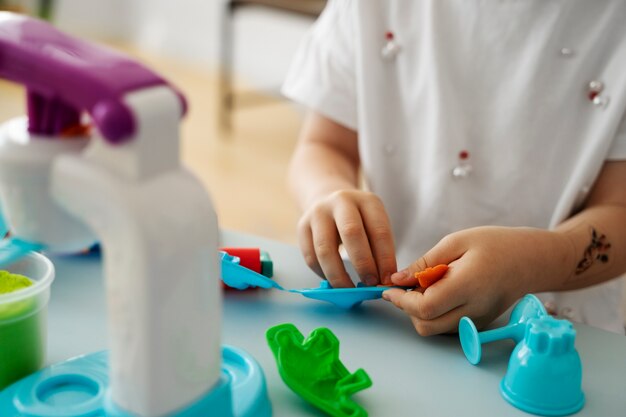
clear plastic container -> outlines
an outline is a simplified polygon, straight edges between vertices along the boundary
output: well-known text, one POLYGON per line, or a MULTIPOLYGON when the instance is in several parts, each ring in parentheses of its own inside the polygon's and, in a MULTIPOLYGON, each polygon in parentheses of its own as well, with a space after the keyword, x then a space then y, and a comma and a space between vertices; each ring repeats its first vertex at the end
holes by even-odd
POLYGON ((0 295, 0 390, 14 382, 40 369, 44 364, 45 359, 47 328, 47 308, 50 292, 50 285, 54 278, 54 267, 51 261, 41 254, 31 252, 23 258, 7 267, 1 268, 12 273, 23 275, 34 281, 32 286, 13 292, 0 295))

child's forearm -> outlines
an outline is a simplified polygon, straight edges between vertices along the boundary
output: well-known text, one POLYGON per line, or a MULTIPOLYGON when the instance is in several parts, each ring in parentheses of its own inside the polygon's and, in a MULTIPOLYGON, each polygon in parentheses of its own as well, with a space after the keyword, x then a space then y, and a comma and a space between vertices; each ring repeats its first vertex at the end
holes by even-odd
POLYGON ((356 132, 348 129, 320 115, 312 114, 307 119, 303 128, 300 139, 290 163, 288 181, 291 190, 301 208, 305 209, 318 199, 338 190, 354 189, 358 188, 358 174, 359 166, 357 140, 356 132))
POLYGON ((557 284, 557 290, 571 290, 591 286, 614 278, 626 272, 626 207, 618 205, 600 205, 588 208, 560 225, 555 231, 569 241, 571 251, 563 268, 564 273, 557 284))
POLYGON ((289 185, 301 208, 305 209, 321 197, 342 189, 353 189, 357 187, 356 174, 348 162, 339 154, 325 145, 316 143, 300 144, 294 155, 290 164, 289 179, 289 185))
POLYGON ((544 281, 551 287, 543 290, 570 290, 591 286, 614 278, 626 272, 626 161, 606 162, 594 186, 584 209, 558 226, 554 232, 556 239, 553 253, 547 252, 547 257, 553 257, 555 269, 549 272, 550 276, 543 276, 544 281))

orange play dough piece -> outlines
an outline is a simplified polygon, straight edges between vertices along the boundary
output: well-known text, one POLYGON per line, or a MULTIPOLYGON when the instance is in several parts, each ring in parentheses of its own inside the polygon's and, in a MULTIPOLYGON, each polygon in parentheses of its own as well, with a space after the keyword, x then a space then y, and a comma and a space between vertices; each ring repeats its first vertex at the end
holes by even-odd
POLYGON ((448 265, 441 264, 434 267, 429 267, 422 271, 414 273, 414 277, 418 279, 419 283, 422 288, 426 288, 435 283, 445 275, 448 270, 448 265))
POLYGON ((91 126, 83 124, 78 123, 78 124, 71 125, 65 128, 61 131, 59 136, 64 138, 87 137, 91 135, 91 126))

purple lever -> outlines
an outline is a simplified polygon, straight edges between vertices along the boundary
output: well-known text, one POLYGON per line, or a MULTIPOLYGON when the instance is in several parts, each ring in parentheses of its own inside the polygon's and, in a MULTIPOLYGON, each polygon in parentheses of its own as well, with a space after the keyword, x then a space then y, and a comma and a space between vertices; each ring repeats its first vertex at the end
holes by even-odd
POLYGON ((132 111, 123 101, 124 94, 151 86, 167 85, 179 95, 185 113, 186 105, 183 95, 163 79, 145 67, 119 52, 66 35, 43 21, 6 12, 0 12, 0 77, 26 85, 28 92, 29 131, 37 134, 54 135, 79 122, 81 110, 87 111, 105 139, 112 143, 121 143, 131 138, 136 128, 132 111))

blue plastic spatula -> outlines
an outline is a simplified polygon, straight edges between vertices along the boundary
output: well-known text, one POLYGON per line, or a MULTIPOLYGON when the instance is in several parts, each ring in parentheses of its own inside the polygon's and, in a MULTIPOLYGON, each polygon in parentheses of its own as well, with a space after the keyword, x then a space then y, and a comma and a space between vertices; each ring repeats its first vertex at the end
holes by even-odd
POLYGON ((382 293, 393 287, 369 287, 360 283, 354 288, 333 288, 328 281, 323 280, 318 288, 292 289, 287 291, 301 294, 308 298, 330 302, 341 308, 348 309, 358 306, 364 301, 378 299, 382 297, 382 293))
POLYGON ((360 284, 355 288, 332 288, 327 281, 322 281, 319 288, 285 289, 273 280, 243 266, 239 265, 239 258, 230 255, 225 252, 220 252, 222 269, 222 279, 230 287, 242 290, 252 287, 273 288, 294 293, 298 293, 308 298, 329 302, 341 308, 349 309, 358 305, 367 300, 372 300, 381 298, 383 292, 392 287, 367 287, 360 284))
POLYGON ((11 237, 0 241, 0 268, 15 262, 32 251, 38 251, 43 249, 44 245, 37 243, 27 241, 17 238, 11 237))

